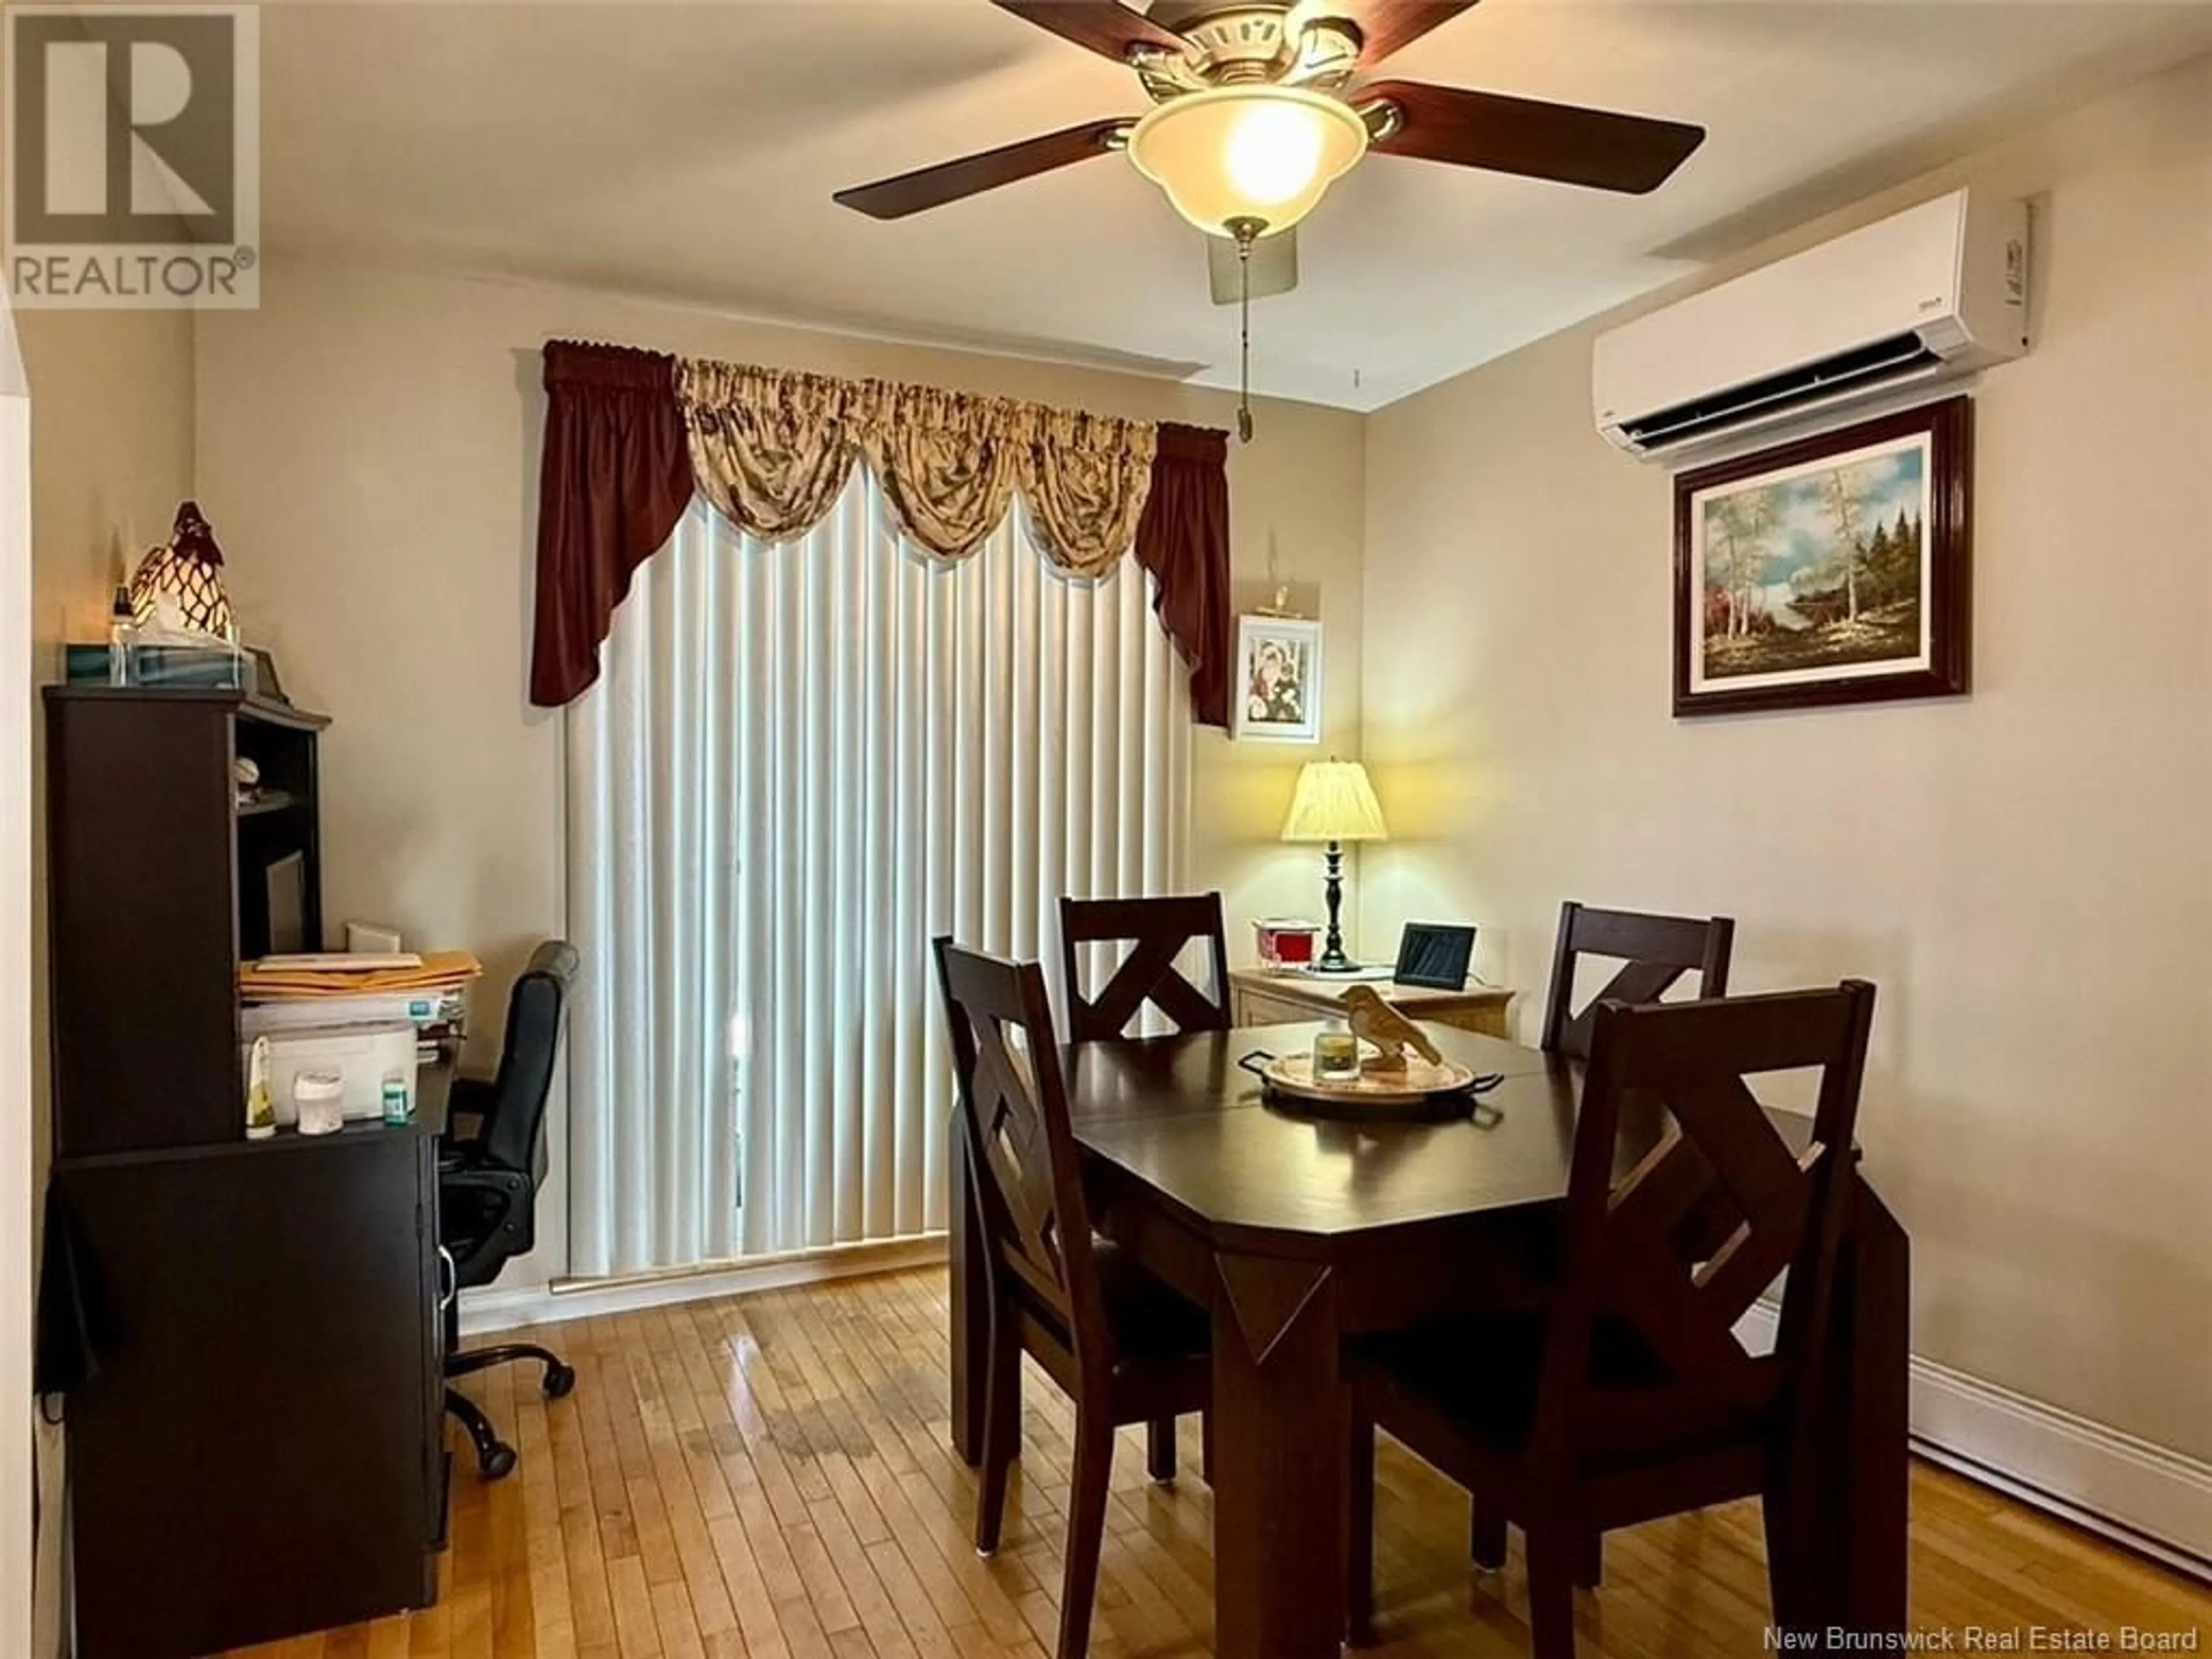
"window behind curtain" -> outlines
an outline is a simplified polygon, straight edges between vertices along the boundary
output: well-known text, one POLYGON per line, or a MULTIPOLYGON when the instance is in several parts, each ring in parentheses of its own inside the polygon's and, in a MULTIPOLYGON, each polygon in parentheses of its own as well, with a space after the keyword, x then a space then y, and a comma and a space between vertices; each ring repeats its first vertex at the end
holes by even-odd
POLYGON ((587 964, 571 1029, 572 1269, 590 1277, 911 1235, 944 1227, 945 1128, 953 1100, 927 945, 936 933, 1013 956, 1055 957, 1058 896, 1176 891, 1184 875, 1191 725, 1186 671, 1152 615, 1150 580, 1129 561, 1096 583, 1066 579, 1033 552, 1018 511, 967 562, 941 564, 902 544, 873 477, 860 467, 833 514, 801 541, 765 546, 695 505, 617 614, 600 682, 568 713, 569 930, 587 964))

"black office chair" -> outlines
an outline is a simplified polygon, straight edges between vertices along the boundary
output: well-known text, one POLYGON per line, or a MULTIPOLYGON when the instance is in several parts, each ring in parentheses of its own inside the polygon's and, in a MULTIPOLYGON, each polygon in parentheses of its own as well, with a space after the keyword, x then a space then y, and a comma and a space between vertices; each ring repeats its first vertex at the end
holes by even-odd
MULTIPOLYGON (((489 1081, 457 1078, 452 1089, 448 1136, 440 1148, 441 1241, 453 1269, 454 1296, 445 1304, 445 1376, 450 1379, 509 1362, 529 1361, 544 1365, 543 1390, 549 1399, 563 1397, 574 1387, 575 1373, 556 1354, 535 1345, 511 1344, 462 1352, 458 1348, 458 1290, 492 1283, 508 1261, 534 1246, 534 1200, 548 1165, 544 1122, 570 989, 580 963, 577 950, 565 940, 547 940, 538 946, 511 991, 501 1060, 495 1077, 489 1081), (477 1121, 465 1136, 454 1126, 469 1116, 477 1121)), ((515 1467, 516 1451, 498 1437, 489 1419, 471 1400, 448 1388, 445 1407, 463 1424, 474 1445, 481 1474, 487 1480, 501 1478, 515 1467)))

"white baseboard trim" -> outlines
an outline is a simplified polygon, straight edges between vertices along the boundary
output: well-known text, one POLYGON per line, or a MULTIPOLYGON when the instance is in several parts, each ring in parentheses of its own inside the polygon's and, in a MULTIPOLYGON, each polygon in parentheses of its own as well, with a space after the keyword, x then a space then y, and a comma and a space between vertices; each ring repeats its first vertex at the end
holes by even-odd
POLYGON ((609 1279, 570 1279, 507 1289, 494 1285, 461 1291, 459 1304, 460 1331, 466 1336, 716 1297, 762 1291, 942 1263, 946 1258, 946 1237, 942 1233, 777 1255, 698 1268, 609 1279))
MULTIPOLYGON (((2212 1582, 2212 1466, 1915 1355, 1911 1363, 1909 1412, 1914 1450, 1935 1462, 2202 1579, 2212 1582)), ((1771 1347, 1778 1310, 1762 1302, 1739 1325, 1739 1334, 1754 1351, 1771 1347)))
POLYGON ((1918 1449, 1932 1460, 2144 1553, 2191 1575, 2212 1582, 2212 1465, 1917 1357, 1911 1369, 1911 1423, 1918 1449))

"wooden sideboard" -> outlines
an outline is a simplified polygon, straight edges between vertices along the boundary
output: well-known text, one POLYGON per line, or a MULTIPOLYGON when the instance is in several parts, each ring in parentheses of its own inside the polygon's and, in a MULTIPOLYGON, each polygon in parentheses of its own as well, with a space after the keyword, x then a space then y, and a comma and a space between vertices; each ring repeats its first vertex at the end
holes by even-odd
POLYGON ((1232 1017, 1237 1026, 1249 1026, 1307 1022, 1340 1012, 1341 994, 1354 983, 1366 983, 1412 1017, 1509 1040, 1508 1009, 1515 993, 1508 989, 1474 984, 1455 991, 1399 985, 1394 982, 1334 979, 1241 967, 1230 972, 1232 1017))

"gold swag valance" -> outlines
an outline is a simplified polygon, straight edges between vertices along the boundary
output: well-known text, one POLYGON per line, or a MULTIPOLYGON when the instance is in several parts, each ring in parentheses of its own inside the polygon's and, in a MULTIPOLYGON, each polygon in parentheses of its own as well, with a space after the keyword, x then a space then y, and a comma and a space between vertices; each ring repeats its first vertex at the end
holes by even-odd
POLYGON ((556 708, 581 695, 599 676, 599 651, 635 571, 666 544, 696 495, 750 534, 774 540, 800 536, 831 509, 857 459, 874 467, 908 535, 939 556, 969 554, 1005 517, 1014 489, 1024 494, 1030 538, 1048 560, 1074 573, 1103 575, 1125 550, 1152 580, 1154 612, 1189 669, 1194 719, 1224 729, 1230 721, 1232 641, 1226 433, 1176 423, 1150 424, 921 387, 679 360, 665 353, 557 339, 544 345, 545 416, 541 445, 531 701, 556 708))
POLYGON ((686 358, 679 362, 676 387, 699 492, 733 525, 767 541, 803 536, 830 512, 858 459, 873 469, 907 535, 932 553, 951 560, 969 557, 1004 519, 1018 489, 1026 502, 1032 541, 1051 562, 1085 577, 1105 574, 1133 545, 1152 483, 1158 434, 1152 423, 898 382, 848 379, 686 358))

